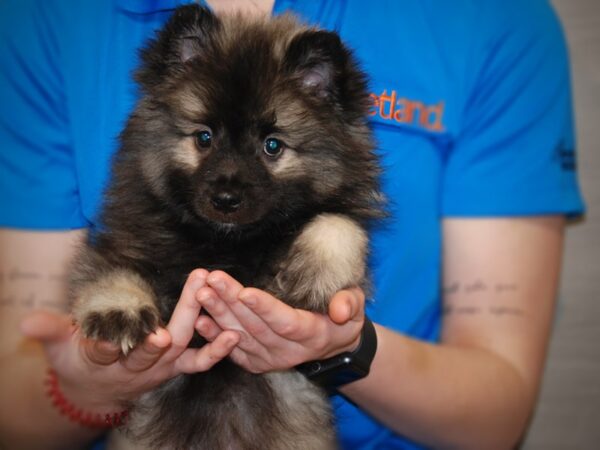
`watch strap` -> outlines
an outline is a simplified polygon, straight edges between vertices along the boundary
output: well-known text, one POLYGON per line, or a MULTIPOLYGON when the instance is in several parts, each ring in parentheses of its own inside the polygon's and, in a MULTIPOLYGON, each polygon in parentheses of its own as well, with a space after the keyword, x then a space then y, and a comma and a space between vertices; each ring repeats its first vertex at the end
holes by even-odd
POLYGON ((328 389, 334 389, 338 387, 365 377, 369 374, 371 364, 374 358, 377 347, 377 335, 373 324, 368 317, 365 316, 359 344, 357 348, 351 352, 345 352, 323 360, 310 361, 297 366, 297 370, 304 374, 308 379, 321 386, 328 389))

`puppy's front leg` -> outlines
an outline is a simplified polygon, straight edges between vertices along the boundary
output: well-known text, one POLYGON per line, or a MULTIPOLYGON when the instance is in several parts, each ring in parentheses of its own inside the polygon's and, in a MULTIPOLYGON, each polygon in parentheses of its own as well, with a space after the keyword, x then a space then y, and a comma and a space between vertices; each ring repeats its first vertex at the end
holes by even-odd
POLYGON ((79 286, 78 290, 73 293, 75 299, 72 311, 74 317, 86 337, 110 341, 120 346, 125 355, 134 347, 144 341, 145 337, 156 329, 159 323, 159 315, 153 290, 141 277, 132 271, 124 270, 113 270, 102 275, 96 279, 79 286))
POLYGON ((346 216, 335 214, 320 214, 307 224, 293 243, 288 253, 282 262, 270 290, 289 304, 296 307, 326 313, 330 299, 338 290, 353 286, 362 286, 365 281, 365 271, 368 240, 367 233, 357 222, 346 216))

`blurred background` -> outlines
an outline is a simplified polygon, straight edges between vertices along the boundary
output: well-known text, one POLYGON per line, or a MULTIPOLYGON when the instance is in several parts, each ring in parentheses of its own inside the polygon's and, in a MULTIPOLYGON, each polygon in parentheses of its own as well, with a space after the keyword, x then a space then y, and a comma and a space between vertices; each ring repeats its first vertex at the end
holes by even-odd
POLYGON ((561 291, 556 322, 539 406, 523 450, 600 450, 600 0, 552 0, 564 26, 570 50, 572 68, 578 141, 578 166, 581 185, 587 206, 587 214, 584 222, 571 226, 568 231, 561 291))

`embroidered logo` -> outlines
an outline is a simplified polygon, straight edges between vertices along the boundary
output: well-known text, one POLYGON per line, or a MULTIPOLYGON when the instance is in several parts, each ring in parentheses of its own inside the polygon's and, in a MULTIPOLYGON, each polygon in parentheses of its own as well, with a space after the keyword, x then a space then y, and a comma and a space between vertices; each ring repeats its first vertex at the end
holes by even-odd
POLYGON ((444 106, 445 108, 444 100, 434 104, 429 104, 399 96, 395 90, 392 90, 388 96, 386 88, 380 95, 373 93, 369 94, 373 104, 369 110, 369 116, 377 116, 386 121, 393 121, 404 124, 408 124, 434 132, 444 132, 445 128, 443 124, 444 106))
POLYGON ((554 158, 560 165, 563 171, 575 171, 577 167, 577 163, 575 150, 568 148, 565 143, 561 140, 556 147, 554 151, 554 158))

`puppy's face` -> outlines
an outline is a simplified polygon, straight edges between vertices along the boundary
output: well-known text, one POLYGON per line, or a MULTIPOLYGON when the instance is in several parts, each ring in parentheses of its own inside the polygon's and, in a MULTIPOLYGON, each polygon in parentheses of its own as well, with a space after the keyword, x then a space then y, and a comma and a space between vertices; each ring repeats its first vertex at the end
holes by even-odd
POLYGON ((179 13, 144 55, 145 65, 137 75, 146 94, 131 122, 131 135, 144 143, 137 155, 145 180, 156 195, 187 216, 223 227, 232 227, 284 220, 331 201, 353 180, 352 161, 363 159, 370 150, 364 119, 366 100, 364 77, 355 68, 348 53, 334 34, 306 29, 287 17, 268 22, 245 22, 238 18, 219 20, 206 11, 193 6, 179 13))

